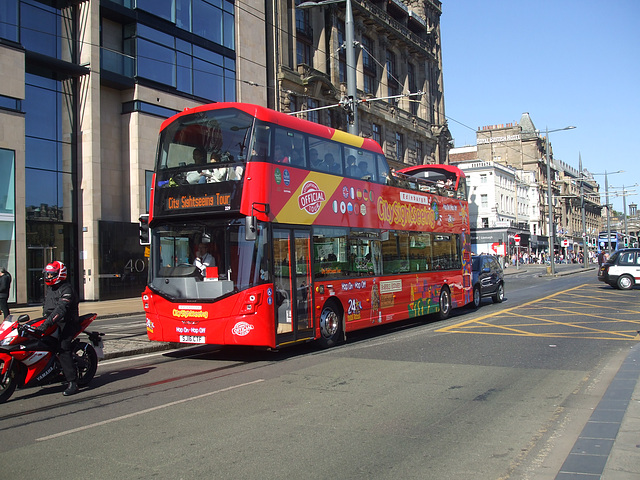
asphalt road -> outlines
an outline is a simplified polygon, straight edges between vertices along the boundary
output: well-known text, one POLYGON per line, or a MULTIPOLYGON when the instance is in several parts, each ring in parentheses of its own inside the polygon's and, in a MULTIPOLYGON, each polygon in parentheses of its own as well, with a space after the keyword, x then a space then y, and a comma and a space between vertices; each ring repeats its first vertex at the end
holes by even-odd
MULTIPOLYGON (((640 315, 638 291, 620 292, 598 283, 593 271, 559 278, 539 277, 531 271, 509 275, 505 303, 493 304, 488 300, 479 310, 461 310, 444 323, 433 319, 377 328, 351 335, 347 344, 322 352, 307 344, 277 353, 213 347, 197 347, 101 362, 92 387, 71 398, 62 397, 60 386, 18 391, 0 412, 0 468, 3 478, 235 478, 464 479, 554 479, 589 416, 631 347, 636 344, 640 315)), ((135 329, 126 318, 113 319, 113 326, 135 329)))

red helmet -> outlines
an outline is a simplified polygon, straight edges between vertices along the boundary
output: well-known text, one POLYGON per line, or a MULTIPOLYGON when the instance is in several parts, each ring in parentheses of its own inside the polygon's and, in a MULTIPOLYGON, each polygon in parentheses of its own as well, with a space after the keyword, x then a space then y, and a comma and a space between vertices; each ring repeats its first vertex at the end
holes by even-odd
POLYGON ((55 285, 67 279, 67 271, 66 267, 62 262, 58 261, 54 261, 48 264, 43 271, 44 275, 45 283, 50 286, 55 285))

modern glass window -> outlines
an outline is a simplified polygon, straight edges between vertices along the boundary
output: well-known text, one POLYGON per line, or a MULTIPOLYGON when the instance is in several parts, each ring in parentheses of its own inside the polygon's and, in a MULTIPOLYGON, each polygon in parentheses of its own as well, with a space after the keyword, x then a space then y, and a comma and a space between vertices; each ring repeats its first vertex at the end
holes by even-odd
POLYGON ((8 215, 13 216, 15 213, 15 194, 14 187, 15 165, 15 152, 11 150, 0 149, 0 216, 8 215))
POLYGON ((145 39, 138 38, 136 47, 137 55, 136 76, 143 77, 168 85, 176 86, 175 77, 176 66, 175 63, 175 51, 172 47, 167 47, 149 41, 145 39))
MULTIPOLYGON (((193 3, 192 31, 194 34, 219 44, 223 46, 223 12, 219 6, 215 6, 208 2, 204 1, 197 1, 193 3)), ((221 1, 216 2, 220 5, 221 1)))
POLYGON ((22 0, 20 7, 20 41, 26 50, 34 51, 55 58, 61 58, 61 48, 63 35, 62 26, 62 22, 59 10, 34 0, 22 0))
MULTIPOLYGON (((4 267, 15 277, 15 184, 14 180, 15 174, 15 152, 12 150, 0 149, 0 266, 4 267)), ((9 293, 9 302, 15 302, 15 280, 9 293)))
POLYGON ((0 37, 11 41, 18 42, 18 0, 3 0, 0 4, 0 37))
POLYGON ((174 7, 175 0, 135 0, 136 8, 141 9, 165 19, 171 21, 175 21, 173 5, 174 7))
POLYGON ((235 35, 234 2, 229 0, 112 0, 130 9, 135 2, 135 8, 146 11, 175 24, 179 28, 190 32, 233 50, 235 49, 235 35))
POLYGON ((174 87, 179 91, 196 95, 212 101, 236 101, 235 60, 213 51, 158 31, 141 24, 130 24, 125 29, 125 53, 136 56, 136 76, 174 87))
POLYGON ((26 73, 24 109, 25 115, 25 205, 27 218, 48 221, 72 221, 72 147, 70 142, 72 127, 71 123, 73 102, 65 97, 63 82, 26 73))

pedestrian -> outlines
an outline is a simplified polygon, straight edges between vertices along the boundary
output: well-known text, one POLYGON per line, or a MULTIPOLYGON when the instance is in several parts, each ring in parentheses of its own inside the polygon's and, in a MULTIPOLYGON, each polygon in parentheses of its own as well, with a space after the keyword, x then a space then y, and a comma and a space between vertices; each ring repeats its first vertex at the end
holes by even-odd
POLYGON ((8 299, 10 290, 11 280, 11 276, 7 270, 3 266, 0 270, 0 307, 5 318, 11 313, 8 306, 8 299))
POLYGON ((59 333, 59 352, 58 356, 65 378, 69 384, 62 394, 67 396, 76 394, 79 389, 77 381, 78 373, 72 355, 72 342, 79 328, 79 321, 78 298, 72 286, 67 279, 67 268, 61 261, 54 261, 45 267, 43 271, 47 287, 43 309, 43 315, 47 319, 36 329, 43 334, 51 325, 56 325, 59 333))
POLYGON ((597 260, 598 258, 598 264, 600 268, 604 262, 604 251, 602 250, 598 253, 597 260))

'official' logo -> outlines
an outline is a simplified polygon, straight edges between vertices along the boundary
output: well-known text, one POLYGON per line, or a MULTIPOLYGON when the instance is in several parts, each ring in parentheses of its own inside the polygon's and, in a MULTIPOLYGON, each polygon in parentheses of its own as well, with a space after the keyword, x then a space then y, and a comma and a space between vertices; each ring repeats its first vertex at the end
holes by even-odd
POLYGON ((322 202, 326 201, 326 196, 324 191, 320 190, 317 184, 312 181, 307 181, 304 185, 298 198, 300 209, 304 209, 310 214, 316 214, 320 209, 322 205, 322 202))

